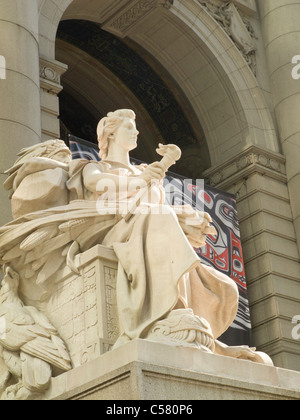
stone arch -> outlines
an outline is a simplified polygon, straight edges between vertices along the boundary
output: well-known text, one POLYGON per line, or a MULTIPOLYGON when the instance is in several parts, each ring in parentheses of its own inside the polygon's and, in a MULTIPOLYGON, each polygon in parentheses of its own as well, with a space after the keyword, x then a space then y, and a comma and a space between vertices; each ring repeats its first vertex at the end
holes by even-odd
POLYGON ((105 116, 108 109, 118 109, 123 108, 134 109, 137 115, 137 124, 140 131, 138 147, 134 157, 139 158, 144 161, 154 161, 157 157, 155 150, 151 146, 153 142, 153 137, 159 141, 163 141, 158 129, 142 105, 128 87, 119 79, 106 67, 86 52, 71 44, 58 39, 56 47, 56 55, 59 60, 65 60, 73 71, 66 73, 63 78, 63 84, 64 88, 60 95, 61 113, 61 118, 67 131, 92 142, 96 142, 96 132, 95 128, 100 118, 105 116), (84 114, 79 118, 73 117, 73 113, 77 109, 84 114), (79 83, 79 81, 84 79, 85 83, 79 83))
MULTIPOLYGON (((99 25, 83 20, 70 20, 62 22, 58 30, 56 46, 57 58, 68 64, 69 68, 61 80, 65 88, 59 98, 65 100, 62 104, 62 120, 72 133, 85 131, 85 117, 80 119, 80 103, 85 105, 89 112, 99 118, 105 115, 108 110, 123 107, 133 108, 137 114, 137 122, 140 132, 138 147, 134 154, 136 158, 148 162, 157 159, 156 149, 158 142, 175 143, 181 147, 183 154, 180 164, 176 166, 176 171, 193 178, 201 178, 204 170, 210 168, 210 160, 204 136, 199 122, 193 123, 191 116, 193 112, 188 106, 186 98, 177 85, 170 86, 171 80, 166 84, 162 74, 163 69, 158 70, 154 68, 153 57, 148 57, 151 65, 143 58, 147 52, 127 42, 101 29, 99 25), (72 117, 71 108, 78 109, 77 118, 72 117), (65 97, 68 93, 71 99, 65 97)), ((96 133, 95 119, 90 119, 96 133)), ((86 139, 85 135, 76 134, 86 139)), ((96 141, 94 137, 87 140, 96 141)))
POLYGON ((181 86, 193 107, 204 130, 213 166, 225 161, 237 153, 244 147, 252 144, 260 146, 273 151, 278 151, 278 142, 272 118, 265 99, 256 79, 244 58, 228 35, 215 19, 197 2, 190 0, 175 0, 171 9, 157 15, 157 23, 153 29, 144 22, 140 25, 140 29, 130 35, 134 41, 140 44, 156 57, 171 75, 181 86))
MULTIPOLYGON (((193 109, 204 131, 211 160, 213 166, 225 161, 248 145, 257 144, 271 151, 279 151, 274 125, 267 104, 255 77, 242 55, 220 25, 205 9, 200 3, 192 0, 157 1, 149 1, 146 12, 143 8, 135 9, 136 22, 125 21, 130 5, 123 12, 113 10, 117 2, 110 1, 98 3, 94 1, 70 0, 45 0, 40 7, 40 46, 41 56, 54 59, 55 36, 60 19, 84 19, 99 23, 106 30, 128 38, 144 48, 149 54, 156 57, 165 69, 181 87, 193 109)), ((142 0, 130 2, 133 8, 143 3, 142 0)))
POLYGON ((48 60, 55 60, 55 42, 57 29, 60 21, 62 17, 66 10, 73 1, 74 0, 39 0, 39 37, 40 57, 44 58, 48 60))

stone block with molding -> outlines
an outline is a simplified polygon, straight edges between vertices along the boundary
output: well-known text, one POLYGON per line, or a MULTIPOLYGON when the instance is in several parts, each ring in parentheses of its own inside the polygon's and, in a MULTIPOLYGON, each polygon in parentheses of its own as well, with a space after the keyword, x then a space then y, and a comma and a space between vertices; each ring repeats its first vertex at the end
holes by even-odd
MULTIPOLYGON (((173 401, 178 405, 178 401, 185 401, 193 407, 192 401, 199 400, 300 400, 300 373, 278 368, 271 366, 265 366, 251 362, 207 353, 194 348, 175 347, 140 339, 130 342, 89 362, 85 366, 81 366, 56 378, 52 379, 51 387, 45 396, 45 400, 102 400, 113 401, 110 403, 106 402, 107 407, 119 400, 132 400, 173 401)), ((133 402, 131 406, 139 406, 133 402)))
POLYGON ((78 256, 76 261, 79 273, 75 274, 67 268, 64 276, 56 286, 45 310, 48 317, 58 330, 59 334, 67 344, 74 367, 79 366, 101 355, 110 349, 118 337, 119 333, 119 327, 116 300, 116 287, 117 259, 113 250, 103 246, 99 245, 78 256))

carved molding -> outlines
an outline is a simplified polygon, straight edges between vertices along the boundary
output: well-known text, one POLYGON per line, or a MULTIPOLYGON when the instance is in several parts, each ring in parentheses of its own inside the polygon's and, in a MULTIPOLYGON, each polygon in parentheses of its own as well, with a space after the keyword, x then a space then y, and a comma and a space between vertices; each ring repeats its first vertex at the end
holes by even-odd
POLYGON ((47 80, 55 83, 59 83, 60 81, 60 75, 53 69, 49 67, 45 66, 41 66, 40 71, 40 77, 47 80))
POLYGON ((238 155, 220 165, 219 165, 204 172, 206 182, 213 186, 223 189, 225 189, 231 186, 235 183, 247 177, 253 173, 260 173, 283 182, 287 182, 285 163, 286 159, 283 155, 262 149, 256 146, 248 147, 238 155))
POLYGON ((191 309, 178 309, 170 312, 167 317, 155 323, 148 334, 146 339, 163 343, 170 345, 196 348, 206 352, 213 353, 215 349, 215 340, 210 325, 207 320, 195 315, 191 309))
POLYGON ((197 0, 205 9, 222 27, 229 36, 240 51, 247 62, 252 71, 256 76, 256 52, 255 39, 257 39, 253 28, 250 21, 246 17, 244 12, 246 8, 241 6, 252 3, 246 0, 242 1, 214 0, 197 0))
POLYGON ((256 8, 255 0, 222 0, 222 1, 227 3, 227 5, 230 1, 238 7, 241 11, 247 15, 251 16, 256 13, 257 9, 256 8))
POLYGON ((126 37, 130 31, 133 30, 136 24, 141 22, 145 17, 155 9, 160 6, 161 6, 169 10, 173 3, 173 0, 135 0, 128 2, 129 4, 124 8, 116 13, 103 25, 103 29, 116 35, 120 37, 126 37))
POLYGON ((117 304, 117 294, 116 290, 117 272, 115 268, 104 266, 104 272, 105 292, 106 312, 107 324, 106 326, 108 339, 113 342, 117 340, 120 334, 120 329, 119 324, 117 304))
POLYGON ((60 80, 61 76, 65 73, 68 67, 64 64, 57 61, 51 61, 40 58, 40 80, 41 88, 45 90, 50 93, 57 94, 62 90, 62 85, 61 87, 60 80))

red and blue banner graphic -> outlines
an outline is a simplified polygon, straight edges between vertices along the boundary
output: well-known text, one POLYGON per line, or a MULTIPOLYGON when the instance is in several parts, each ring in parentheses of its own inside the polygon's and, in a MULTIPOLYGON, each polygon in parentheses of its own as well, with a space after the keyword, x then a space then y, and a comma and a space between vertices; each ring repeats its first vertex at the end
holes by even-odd
MULTIPOLYGON (((165 185, 172 183, 172 189, 168 188, 166 199, 167 204, 173 205, 190 204, 194 209, 196 208, 201 211, 206 211, 211 217, 215 228, 217 232, 216 236, 209 235, 205 246, 195 250, 203 264, 211 266, 230 277, 236 282, 239 292, 239 305, 237 315, 233 323, 219 340, 229 345, 247 345, 251 346, 251 325, 245 272, 235 196, 210 186, 199 183, 195 180, 188 180, 179 175, 169 172, 166 177, 165 181, 165 185)), ((74 159, 100 160, 97 147, 96 145, 73 136, 69 136, 69 143, 73 158, 74 159)))

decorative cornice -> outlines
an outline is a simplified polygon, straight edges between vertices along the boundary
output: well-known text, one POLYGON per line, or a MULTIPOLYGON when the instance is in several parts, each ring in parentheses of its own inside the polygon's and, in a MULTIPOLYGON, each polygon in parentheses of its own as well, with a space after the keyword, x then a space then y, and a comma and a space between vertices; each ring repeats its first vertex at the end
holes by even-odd
POLYGON ((66 65, 55 60, 51 61, 41 58, 40 61, 40 80, 41 88, 45 90, 54 94, 58 94, 62 90, 62 86, 60 84, 60 79, 62 74, 66 71, 68 67, 66 65))
POLYGON ((254 40, 256 39, 255 33, 250 21, 246 17, 244 12, 248 3, 249 9, 250 11, 250 0, 236 1, 238 0, 197 0, 213 18, 214 18, 230 37, 245 59, 253 72, 256 76, 256 48, 254 40))
POLYGON ((103 29, 112 33, 120 37, 124 37, 128 35, 129 32, 133 30, 136 24, 141 22, 142 18, 143 19, 157 7, 161 6, 167 9, 170 9, 173 3, 173 0, 131 0, 127 6, 118 11, 103 25, 103 29))
POLYGON ((60 81, 60 75, 53 69, 47 66, 43 65, 40 68, 40 76, 42 79, 50 81, 54 83, 59 83, 60 81))
POLYGON ((251 16, 256 13, 257 9, 256 8, 255 0, 223 0, 221 1, 226 2, 230 1, 236 5, 238 9, 242 11, 244 13, 249 16, 251 16))
POLYGON ((227 161, 204 172, 204 175, 207 183, 221 189, 226 189, 238 182, 246 178, 253 173, 260 173, 283 182, 287 182, 285 164, 286 159, 283 155, 262 149, 257 146, 249 146, 240 153, 227 161))

